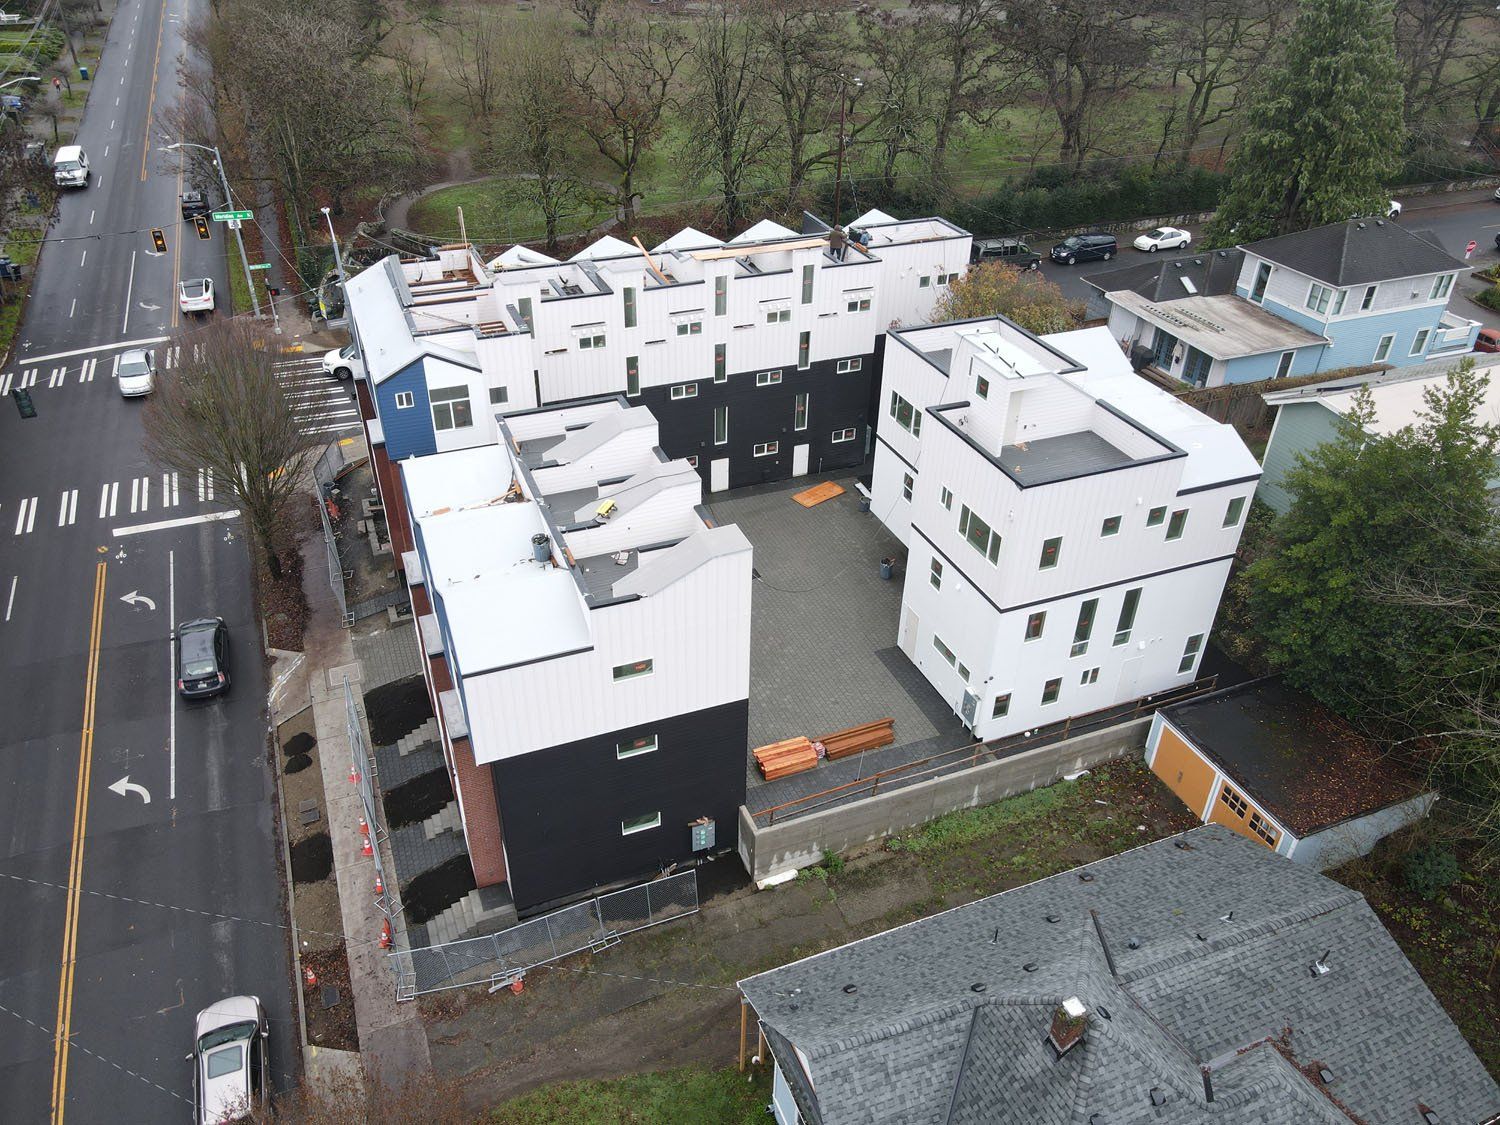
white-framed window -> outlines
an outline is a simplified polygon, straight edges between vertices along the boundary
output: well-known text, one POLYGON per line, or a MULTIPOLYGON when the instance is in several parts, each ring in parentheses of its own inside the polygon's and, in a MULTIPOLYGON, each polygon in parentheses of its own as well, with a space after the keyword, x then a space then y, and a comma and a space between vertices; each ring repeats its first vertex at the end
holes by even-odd
POLYGON ((1371 309, 1374 303, 1379 285, 1367 285, 1363 295, 1360 307, 1362 311, 1367 311, 1371 309))
POLYGON ((797 366, 799 370, 807 370, 810 366, 810 331, 802 331, 799 336, 799 346, 797 366))
POLYGON ((681 322, 676 325, 676 335, 680 337, 685 336, 694 336, 702 334, 702 322, 697 320, 681 322))
POLYGON ((414 396, 412 392, 406 391, 401 392, 397 392, 394 397, 394 404, 397 409, 406 409, 414 407, 414 396))
POLYGON ((1332 315, 1337 316, 1342 314, 1345 304, 1348 291, 1342 289, 1337 291, 1333 304, 1332 311, 1332 315))
POLYGON ((690 455, 683 459, 693 468, 698 468, 699 463, 699 459, 697 455, 690 455))
POLYGON ((694 383, 690 383, 674 385, 670 388, 670 399, 675 400, 696 397, 698 393, 698 386, 695 381, 694 383))
POLYGON ((726 316, 727 308, 727 291, 729 279, 727 275, 719 275, 714 278, 714 316, 726 316))
POLYGON ((846 428, 833 431, 831 438, 832 443, 837 443, 846 442, 854 440, 856 433, 855 428, 846 428))
POLYGON ((782 381, 782 372, 780 368, 774 370, 759 372, 756 375, 756 385, 759 387, 778 384, 782 381))
POLYGON ((632 287, 623 287, 622 292, 624 327, 629 328, 637 327, 637 319, 636 290, 632 287))
POLYGON ((1447 274, 1435 278, 1429 294, 1429 300, 1447 299, 1451 292, 1455 275, 1447 274))
POLYGON ((988 379, 982 376, 977 376, 975 394, 981 399, 987 399, 990 387, 990 383, 988 379))
POLYGON ((621 760, 652 752, 658 749, 658 743, 657 736, 653 734, 622 742, 617 744, 617 759, 621 760))
POLYGON ((955 653, 934 633, 933 642, 934 647, 947 662, 956 669, 963 680, 967 682, 970 674, 969 670, 962 662, 958 660, 955 653))
POLYGON ((958 273, 945 273, 939 272, 936 276, 936 285, 943 286, 949 285, 958 278, 958 273))
POLYGON ((1289 375, 1295 358, 1295 351, 1286 351, 1280 354, 1277 368, 1275 374, 1275 378, 1284 378, 1289 375))
POLYGON ((794 431, 805 431, 808 427, 809 407, 810 397, 808 392, 796 394, 794 401, 794 431))
POLYGON ((1089 685, 1097 683, 1100 670, 1099 666, 1082 671, 1080 681, 1080 685, 1089 685))
POLYGON ((1204 634, 1194 634, 1187 639, 1183 655, 1180 661, 1178 670, 1179 674, 1187 673, 1191 670, 1204 641, 1204 634))
POLYGON ((765 320, 767 324, 789 323, 791 318, 790 308, 784 308, 782 309, 772 309, 767 311, 765 320))
POLYGON ((468 427, 472 425, 472 417, 469 399, 469 390, 467 386, 449 388, 435 388, 429 392, 434 428, 441 431, 468 427))
POLYGON ((959 534, 978 552, 992 564, 996 566, 1001 545, 1001 536, 992 530, 988 524, 963 504, 958 527, 959 534))
POLYGON ((1384 362, 1389 356, 1392 349, 1395 337, 1395 333, 1389 333, 1382 336, 1378 343, 1373 356, 1373 362, 1384 362))
POLYGON ((1411 356, 1416 356, 1425 353, 1429 338, 1431 333, 1431 329, 1424 327, 1417 332, 1414 338, 1409 354, 1411 356))
POLYGON ((992 718, 999 718, 1007 715, 1010 707, 1011 699, 1011 693, 1006 693, 996 696, 992 708, 992 718))
POLYGON ((1125 592, 1113 642, 1113 646, 1117 647, 1125 644, 1129 641, 1137 612, 1142 588, 1133 588, 1125 592))
POLYGON ((1087 651, 1098 606, 1098 598, 1086 600, 1081 604, 1073 641, 1070 652, 1071 657, 1082 655, 1087 651))
POLYGON ((641 387, 639 371, 639 362, 637 356, 627 356, 626 361, 626 375, 627 379, 626 396, 635 397, 641 395, 641 387))
POLYGON ((726 345, 722 343, 716 343, 714 359, 714 382, 721 384, 727 382, 727 368, 726 345))
POLYGON ((869 311, 871 307, 871 300, 869 296, 857 298, 850 298, 846 303, 846 311, 850 313, 869 311))
POLYGON ((1059 563, 1062 537, 1053 537, 1044 541, 1039 560, 1039 570, 1045 570, 1055 568, 1059 563))
POLYGON ((770 441, 772 442, 756 443, 753 447, 753 456, 757 457, 772 456, 779 453, 779 441, 770 441))
POLYGON ((1039 639, 1043 634, 1047 615, 1046 611, 1038 611, 1029 615, 1027 622, 1024 640, 1029 641, 1039 639))
POLYGON ((1118 534, 1120 530, 1123 516, 1119 515, 1115 515, 1105 518, 1102 522, 1100 534, 1101 537, 1110 537, 1118 534))
POLYGON ((941 490, 940 497, 940 501, 945 510, 951 511, 953 496, 952 491, 945 486, 941 490))
POLYGON ((932 285, 932 280, 931 276, 919 276, 919 288, 928 288, 932 285))
POLYGON ((1234 497, 1228 503, 1221 527, 1227 527, 1236 526, 1240 520, 1246 501, 1246 497, 1234 497))
POLYGON ((862 369, 862 358, 843 359, 836 362, 836 373, 841 374, 856 372, 862 369))
POLYGON ((612 678, 615 683, 630 679, 651 675, 654 671, 654 659, 646 659, 612 667, 612 678))
POLYGON ((913 495, 914 483, 914 479, 912 475, 908 473, 903 473, 902 482, 902 489, 903 499, 907 501, 911 501, 913 495))
POLYGON ((890 414, 902 428, 908 431, 915 437, 920 437, 922 414, 907 400, 902 397, 898 392, 892 391, 889 410, 890 414))
POLYGON ((936 557, 932 557, 930 564, 929 582, 934 589, 941 589, 942 582, 943 566, 942 562, 936 557))
POLYGON ((606 335, 601 333, 590 335, 583 335, 578 338, 578 346, 580 350, 601 349, 606 346, 606 335))
POLYGON ((626 819, 621 822, 621 835, 628 835, 656 828, 661 825, 661 815, 659 811, 626 819))
POLYGON ((1173 511, 1168 522, 1165 540, 1170 541, 1180 539, 1183 534, 1188 513, 1187 509, 1173 511))
POLYGON ((1055 703, 1059 697, 1060 693, 1061 678, 1054 678, 1045 682, 1040 704, 1045 705, 1055 703))
POLYGON ((714 408, 713 427, 713 440, 715 445, 723 445, 728 443, 728 406, 719 406, 714 408))
POLYGON ((1333 293, 1332 289, 1318 283, 1311 283, 1305 302, 1306 307, 1320 314, 1327 313, 1333 293))
POLYGON ((812 303, 815 272, 815 266, 811 264, 803 265, 802 278, 801 303, 806 304, 812 303))

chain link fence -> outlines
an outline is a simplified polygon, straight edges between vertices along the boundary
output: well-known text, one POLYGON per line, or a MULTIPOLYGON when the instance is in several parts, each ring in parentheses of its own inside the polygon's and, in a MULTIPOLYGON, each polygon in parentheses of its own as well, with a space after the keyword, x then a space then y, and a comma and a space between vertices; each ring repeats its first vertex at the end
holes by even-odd
POLYGON ((360 797, 365 822, 367 826, 377 883, 376 902, 387 918, 393 918, 400 907, 387 883, 387 874, 384 870, 380 845, 388 836, 382 825, 373 777, 374 761, 364 737, 363 728, 354 693, 346 678, 343 683, 346 706, 346 734, 351 756, 350 775, 360 797))
POLYGON ((314 475, 318 488, 318 507, 325 546, 330 585, 336 598, 344 627, 349 628, 355 622, 347 601, 347 581, 349 576, 344 571, 338 548, 338 542, 330 517, 330 505, 335 503, 336 481, 347 465, 345 458, 345 447, 340 441, 329 444, 314 464, 314 475))
POLYGON ((585 950, 598 951, 619 943, 621 936, 698 912, 697 870, 689 870, 649 883, 603 895, 521 923, 494 934, 433 946, 390 953, 397 983, 397 1000, 410 1000, 425 993, 479 984, 501 987, 523 978, 527 971, 585 950))

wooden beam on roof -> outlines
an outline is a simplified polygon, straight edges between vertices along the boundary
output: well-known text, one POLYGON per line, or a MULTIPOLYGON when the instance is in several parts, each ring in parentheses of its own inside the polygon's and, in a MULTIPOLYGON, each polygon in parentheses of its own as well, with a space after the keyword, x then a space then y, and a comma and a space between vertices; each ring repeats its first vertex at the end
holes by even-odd
POLYGON ((772 243, 735 246, 726 246, 719 248, 690 251, 689 256, 699 261, 721 260, 727 258, 736 258, 755 254, 809 249, 827 245, 829 239, 825 236, 772 243))
POLYGON ((632 236, 632 240, 645 258, 649 269, 656 278, 664 284, 669 285, 673 284, 672 280, 663 273, 656 265, 650 254, 646 249, 638 236, 632 236))

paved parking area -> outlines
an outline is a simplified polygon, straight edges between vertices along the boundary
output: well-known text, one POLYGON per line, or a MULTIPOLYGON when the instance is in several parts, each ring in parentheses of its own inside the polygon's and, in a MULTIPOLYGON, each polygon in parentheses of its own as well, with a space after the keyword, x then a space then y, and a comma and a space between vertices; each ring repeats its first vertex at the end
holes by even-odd
MULTIPOLYGON (((853 725, 889 717, 895 718, 896 746, 878 754, 883 761, 893 751, 908 759, 966 744, 970 740, 956 716, 896 645, 905 551, 872 514, 860 512, 854 475, 845 473, 756 486, 710 497, 709 507, 720 522, 736 522, 755 548, 749 728, 751 748, 800 734, 815 738, 853 725), (810 509, 793 502, 791 494, 829 478, 845 486, 846 493, 810 509), (879 559, 890 556, 899 559, 894 580, 879 578, 879 559)), ((846 760, 773 783, 776 802, 848 781, 846 760)), ((747 783, 752 789, 765 785, 747 753, 747 783)), ((749 797, 752 809, 767 803, 769 792, 749 797)), ((871 761, 863 774, 879 768, 871 761)))

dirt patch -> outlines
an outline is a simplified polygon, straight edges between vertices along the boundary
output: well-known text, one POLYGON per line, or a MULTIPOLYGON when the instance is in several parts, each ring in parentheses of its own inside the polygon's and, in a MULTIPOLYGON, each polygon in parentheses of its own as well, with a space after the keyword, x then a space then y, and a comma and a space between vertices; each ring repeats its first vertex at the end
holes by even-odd
POLYGON ((291 867, 294 883, 301 885, 320 882, 328 877, 332 871, 333 857, 331 838, 327 832, 320 832, 301 840, 290 848, 291 867))
POLYGON ((390 746, 421 726, 433 714, 421 674, 370 689, 364 696, 372 743, 377 746, 390 746))
POLYGON ((471 861, 467 855, 459 855, 413 878, 403 887, 401 899, 409 920, 415 923, 426 922, 459 900, 476 886, 471 861))
POLYGON ((305 754, 296 754, 286 758, 284 762, 284 773, 290 775, 298 773, 312 765, 312 758, 305 754))
POLYGON ((334 948, 303 954, 304 971, 311 968, 317 979, 316 985, 309 986, 305 979, 302 983, 307 1021, 309 1042, 314 1045, 343 1050, 358 1051, 359 1044, 352 991, 350 985, 348 964, 343 945, 334 948), (338 999, 330 1006, 325 1006, 326 989, 337 989, 338 999))
POLYGON ((299 548, 295 546, 279 553, 282 570, 281 579, 272 579, 262 560, 260 567, 261 579, 258 585, 262 615, 266 626, 269 647, 298 652, 303 651, 303 636, 308 618, 309 610, 302 587, 302 556, 299 548))
POLYGON ((446 769, 440 768, 418 776, 388 790, 383 795, 383 803, 388 823, 392 829, 419 822, 437 813, 454 799, 454 793, 446 769))

